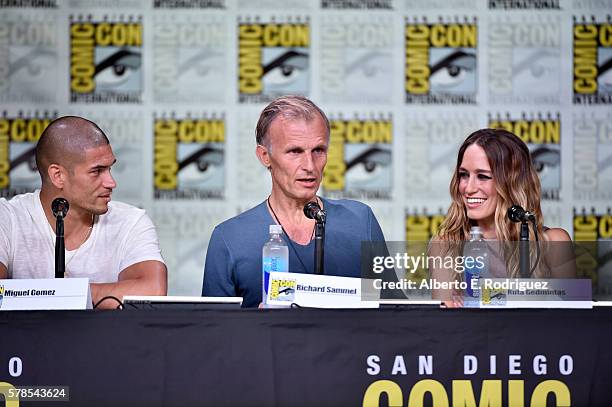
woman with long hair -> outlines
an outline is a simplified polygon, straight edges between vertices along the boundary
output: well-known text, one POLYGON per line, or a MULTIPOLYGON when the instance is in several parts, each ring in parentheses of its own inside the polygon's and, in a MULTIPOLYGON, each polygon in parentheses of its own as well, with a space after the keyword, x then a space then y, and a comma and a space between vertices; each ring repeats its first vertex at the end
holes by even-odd
MULTIPOLYGON (((451 203, 446 217, 432 243, 429 255, 443 253, 461 256, 464 242, 470 239, 470 228, 478 225, 486 241, 495 241, 488 245, 496 248, 492 251, 499 256, 496 264, 494 256, 489 256, 490 277, 520 277, 518 243, 520 236, 520 223, 513 223, 507 216, 508 209, 516 204, 535 215, 535 225, 541 243, 552 241, 572 241, 564 229, 544 227, 540 202, 541 190, 539 177, 533 165, 528 147, 519 137, 508 131, 500 129, 481 129, 469 135, 459 149, 456 167, 450 185, 451 203)), ((531 255, 532 277, 542 278, 575 277, 575 268, 571 266, 569 253, 558 256, 552 254, 560 254, 559 247, 542 251, 542 257, 536 266, 536 255, 531 255)), ((432 277, 449 281, 461 279, 460 273, 437 270, 432 270, 432 277)), ((536 242, 533 228, 530 228, 530 242, 536 242)))

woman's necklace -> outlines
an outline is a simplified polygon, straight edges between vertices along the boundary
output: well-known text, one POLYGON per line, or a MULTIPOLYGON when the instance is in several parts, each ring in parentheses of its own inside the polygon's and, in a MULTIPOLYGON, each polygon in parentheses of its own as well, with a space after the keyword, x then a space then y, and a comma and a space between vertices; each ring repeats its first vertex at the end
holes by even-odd
MULTIPOLYGON (((297 258, 305 272, 308 273, 308 270, 305 265, 295 247, 293 244, 292 240, 287 233, 275 212, 271 204, 269 195, 267 199, 267 204, 276 222, 280 225, 283 232, 287 237, 288 242, 291 247, 296 255, 297 258)), ((314 236, 315 226, 314 224, 310 240, 311 242, 314 236)), ((316 198, 318 202, 318 197, 316 197, 316 198)))

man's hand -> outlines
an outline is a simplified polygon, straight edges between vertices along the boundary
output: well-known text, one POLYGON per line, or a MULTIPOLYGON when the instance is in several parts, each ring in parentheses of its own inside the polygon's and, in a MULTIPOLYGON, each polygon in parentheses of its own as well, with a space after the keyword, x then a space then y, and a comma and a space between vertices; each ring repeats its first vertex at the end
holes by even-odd
POLYGON ((0 279, 8 279, 8 271, 6 266, 2 263, 0 263, 0 279))
MULTIPOLYGON (((167 295, 167 270, 164 264, 155 260, 148 260, 131 265, 122 271, 119 275, 117 283, 94 283, 90 284, 93 303, 96 304, 103 298, 107 296, 112 296, 122 300, 125 295, 155 295, 162 296, 167 295)), ((106 309, 112 309, 117 308, 118 303, 111 299, 107 299, 100 304, 97 308, 106 309)))

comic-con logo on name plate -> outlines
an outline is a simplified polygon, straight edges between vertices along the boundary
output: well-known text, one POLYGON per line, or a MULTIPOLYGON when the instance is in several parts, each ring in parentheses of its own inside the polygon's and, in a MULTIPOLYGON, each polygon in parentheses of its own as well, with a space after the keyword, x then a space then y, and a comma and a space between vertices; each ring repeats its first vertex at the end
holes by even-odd
POLYGON ((39 115, 36 111, 32 114, 21 112, 13 117, 7 115, 0 117, 0 197, 10 197, 27 192, 31 192, 40 187, 40 180, 35 157, 36 145, 43 131, 57 114, 45 112, 39 115))
POLYGON ((424 20, 406 18, 405 27, 405 103, 440 104, 476 104, 477 89, 477 61, 478 29, 475 17, 472 22, 459 22, 459 17, 453 22, 442 22, 431 24, 424 20))
POLYGON ((225 163, 225 119, 214 114, 209 117, 205 116, 201 117, 189 116, 182 118, 170 118, 158 117, 154 118, 154 191, 156 199, 192 199, 223 198, 225 163))
POLYGON ((386 117, 367 119, 358 118, 347 120, 340 118, 330 120, 330 139, 327 163, 322 182, 324 194, 331 197, 340 197, 374 199, 390 199, 392 187, 392 152, 393 130, 391 115, 386 117))
POLYGON ((507 304, 507 294, 506 290, 483 287, 482 290, 482 306, 503 306, 507 304))
POLYGON ((276 279, 272 278, 270 282, 270 292, 269 297, 270 301, 294 301, 296 288, 296 279, 276 279))
POLYGON ((509 114, 503 117, 501 115, 489 116, 489 127, 505 129, 513 133, 526 143, 530 151, 533 164, 540 178, 543 200, 560 200, 561 178, 561 122, 559 113, 552 115, 548 113, 528 114, 524 112, 521 118, 511 118, 509 114))
POLYGON ((0 285, 0 307, 1 307, 4 295, 4 286, 0 285))
POLYGON ((143 39, 141 17, 128 16, 117 21, 111 21, 107 19, 94 20, 71 16, 70 31, 70 102, 99 103, 140 103, 142 96, 142 49, 143 39))
POLYGON ((277 19, 270 22, 262 22, 256 19, 239 19, 238 30, 238 78, 239 102, 244 103, 265 103, 281 95, 292 94, 309 95, 310 28, 308 18, 295 21, 287 19, 284 23, 277 19))
POLYGON ((595 17, 588 18, 584 17, 580 18, 574 17, 573 30, 573 103, 578 104, 612 104, 612 24, 609 15, 606 22, 596 22, 595 17))

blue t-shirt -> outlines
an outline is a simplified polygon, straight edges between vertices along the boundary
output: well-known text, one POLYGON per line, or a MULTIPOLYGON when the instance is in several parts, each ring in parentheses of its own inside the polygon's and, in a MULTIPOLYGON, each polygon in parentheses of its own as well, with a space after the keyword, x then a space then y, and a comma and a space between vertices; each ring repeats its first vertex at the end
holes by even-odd
MULTIPOLYGON (((243 296, 243 307, 256 307, 262 302, 262 247, 269 239, 269 225, 277 223, 272 218, 265 201, 259 205, 218 225, 214 230, 210 240, 206 257, 202 296, 243 296)), ((323 199, 324 207, 327 213, 325 232, 324 259, 324 274, 349 277, 360 277, 361 273, 360 255, 362 241, 384 241, 383 233, 372 211, 367 205, 351 200, 331 200, 323 199)), ((297 273, 314 273, 314 240, 305 246, 294 242, 289 243, 287 235, 282 235, 289 248, 289 271, 297 273)))

